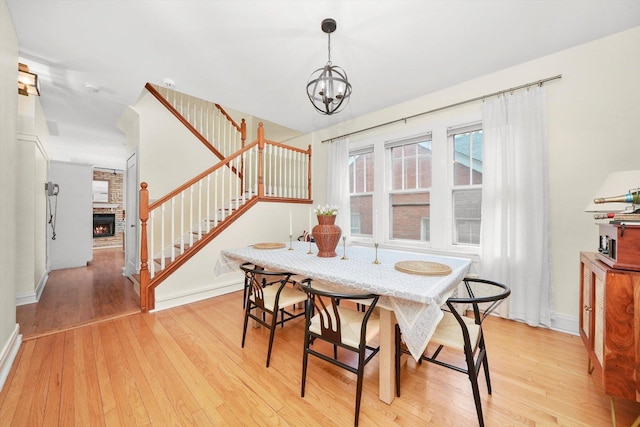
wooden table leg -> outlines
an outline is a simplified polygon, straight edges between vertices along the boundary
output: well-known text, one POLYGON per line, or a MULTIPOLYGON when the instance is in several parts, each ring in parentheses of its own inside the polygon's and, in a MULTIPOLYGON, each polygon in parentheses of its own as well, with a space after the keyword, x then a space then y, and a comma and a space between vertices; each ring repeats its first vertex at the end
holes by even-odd
POLYGON ((393 311, 384 308, 380 308, 380 330, 379 334, 380 346, 380 350, 378 355, 379 359, 379 399, 388 404, 392 403, 395 397, 395 328, 396 320, 393 311))

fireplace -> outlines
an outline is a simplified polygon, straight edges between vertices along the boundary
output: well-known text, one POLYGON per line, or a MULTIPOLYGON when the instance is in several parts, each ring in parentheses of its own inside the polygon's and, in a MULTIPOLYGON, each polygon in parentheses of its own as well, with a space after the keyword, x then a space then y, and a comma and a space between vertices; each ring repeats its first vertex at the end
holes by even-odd
POLYGON ((105 237, 114 236, 115 232, 115 214, 99 214, 93 213, 93 237, 105 237))

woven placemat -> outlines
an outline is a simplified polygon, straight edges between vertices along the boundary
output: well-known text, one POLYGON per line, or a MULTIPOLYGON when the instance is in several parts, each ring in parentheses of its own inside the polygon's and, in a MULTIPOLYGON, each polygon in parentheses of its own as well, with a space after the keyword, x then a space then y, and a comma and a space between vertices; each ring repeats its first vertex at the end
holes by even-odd
POLYGON ((286 245, 283 243, 257 243, 259 244, 255 244, 252 246, 256 249, 275 249, 284 248, 286 245))
POLYGON ((423 275, 447 275, 451 273, 451 268, 444 264, 432 262, 416 260, 399 261, 395 264, 395 268, 399 271, 410 274, 423 275))

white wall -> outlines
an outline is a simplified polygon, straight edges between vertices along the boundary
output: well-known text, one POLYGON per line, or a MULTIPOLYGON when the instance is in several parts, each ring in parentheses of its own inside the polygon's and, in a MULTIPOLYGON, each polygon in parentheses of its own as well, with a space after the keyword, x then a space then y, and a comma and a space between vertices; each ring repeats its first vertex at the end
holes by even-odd
POLYGON ((48 277, 46 253, 47 244, 46 231, 48 224, 46 201, 44 186, 46 181, 48 166, 48 158, 45 147, 48 134, 43 113, 40 107, 39 97, 31 96, 18 96, 18 131, 17 138, 18 162, 21 166, 17 172, 17 211, 21 213, 17 218, 16 227, 20 232, 17 254, 16 305, 20 305, 37 302, 48 277))
POLYGON ((150 93, 145 93, 133 108, 139 115, 138 173, 141 181, 149 183, 149 196, 152 201, 166 194, 215 164, 218 158, 199 141, 165 108, 150 93))
MULTIPOLYGON (((579 306, 579 251, 596 251, 598 231, 592 216, 582 211, 604 178, 612 171, 638 169, 640 154, 640 144, 637 140, 637 124, 640 119, 640 26, 633 29, 495 73, 352 120, 304 137, 313 141, 314 196, 321 204, 325 193, 324 175, 328 145, 318 143, 321 140, 433 109, 562 73, 562 79, 546 83, 549 140, 550 208, 552 271, 552 281, 556 314, 553 319, 555 327, 577 333, 579 306)), ((480 101, 419 118, 407 122, 353 136, 350 140, 374 139, 385 133, 397 132, 403 127, 425 125, 457 114, 464 116, 480 110, 480 101)))
POLYGON ((0 0, 0 161, 0 188, 2 192, 0 198, 0 262, 0 390, 4 384, 20 344, 21 338, 16 320, 15 303, 16 259, 18 233, 15 224, 17 216, 16 205, 16 173, 19 168, 16 142, 17 92, 16 84, 18 76, 17 68, 18 58, 18 40, 5 1, 0 0))
POLYGON ((93 169, 91 165, 55 161, 51 161, 49 171, 49 181, 59 185, 59 196, 52 198, 51 206, 55 216, 55 240, 51 228, 47 229, 47 235, 49 239, 49 261, 52 270, 85 266, 93 258, 92 239, 93 222, 92 189, 93 169))
POLYGON ((214 296, 240 289, 242 280, 240 273, 224 275, 217 278, 213 272, 221 250, 227 248, 240 247, 262 242, 288 242, 289 236, 289 213, 291 211, 293 235, 294 240, 308 228, 308 217, 310 205, 306 204, 292 204, 261 202, 231 225, 220 235, 162 283, 156 290, 156 310, 164 309, 173 306, 214 296))

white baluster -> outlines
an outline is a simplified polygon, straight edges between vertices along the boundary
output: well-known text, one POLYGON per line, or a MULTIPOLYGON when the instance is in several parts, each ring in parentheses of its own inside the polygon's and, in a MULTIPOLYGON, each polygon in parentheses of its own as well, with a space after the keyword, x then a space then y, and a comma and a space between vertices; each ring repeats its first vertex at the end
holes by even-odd
POLYGON ((183 190, 181 193, 181 201, 180 228, 180 254, 184 254, 184 202, 185 194, 183 190))
POLYGON ((291 179, 292 177, 291 172, 292 166, 291 168, 292 159, 291 154, 292 154, 291 150, 285 150, 285 154, 286 158, 285 163, 285 191, 286 197, 292 197, 291 190, 291 179))
POLYGON ((299 189, 298 182, 299 178, 298 167, 299 166, 298 161, 298 157, 297 152, 293 151, 292 152, 292 159, 293 163, 292 168, 292 178, 293 176, 292 183, 292 197, 297 198, 298 198, 298 187, 299 189))
POLYGON ((228 189, 229 193, 229 198, 228 202, 229 210, 230 215, 233 208, 233 178, 234 180, 233 174, 232 167, 233 169, 233 165, 230 161, 228 169, 227 170, 229 177, 228 182, 229 180, 229 185, 228 189))
POLYGON ((201 179, 198 183, 198 239, 199 241, 202 237, 202 186, 203 182, 201 179))
POLYGON ((278 196, 283 197, 283 178, 284 160, 283 149, 282 147, 278 147, 279 155, 279 181, 278 192, 278 196))
POLYGON ((209 233, 211 229, 210 222, 211 215, 210 204, 210 190, 211 174, 208 174, 207 177, 206 203, 206 232, 209 233))
POLYGON ((171 243, 171 246, 170 259, 172 263, 175 259, 175 251, 173 245, 175 242, 175 198, 174 196, 171 200, 171 217, 170 221, 171 231, 171 235, 170 239, 171 243))
POLYGON ((235 190, 235 202, 236 210, 238 210, 240 205, 241 190, 240 186, 241 182, 240 177, 240 160, 241 160, 240 156, 237 156, 234 161, 235 163, 236 173, 234 174, 235 190))
POLYGON ((220 168, 217 170, 223 169, 220 173, 220 190, 221 192, 220 197, 221 205, 220 216, 221 221, 225 219, 226 215, 225 202, 225 170, 228 169, 224 166, 220 168))
POLYGON ((189 243, 191 247, 193 244, 193 209, 194 189, 194 185, 190 186, 190 197, 189 204, 190 202, 189 211, 189 229, 188 233, 189 237, 189 243))
POLYGON ((218 181, 219 169, 214 170, 214 227, 218 227, 218 215, 219 211, 218 206, 218 187, 219 189, 218 181))
POLYGON ((271 173, 272 166, 271 161, 272 154, 271 156, 272 146, 269 144, 267 144, 263 152, 263 163, 264 167, 263 174, 264 172, 263 180, 265 192, 265 195, 270 195, 272 191, 271 188, 272 184, 271 173))
POLYGON ((150 213, 149 229, 151 230, 150 235, 150 244, 149 248, 148 253, 151 259, 148 260, 148 265, 150 274, 150 278, 153 278, 155 274, 155 270, 154 253, 155 249, 154 244, 154 240, 155 231, 154 233, 155 215, 155 210, 152 210, 150 213))
POLYGON ((242 162, 241 162, 243 169, 243 170, 239 172, 242 174, 243 178, 242 183, 244 184, 245 188, 240 189, 242 201, 242 205, 244 205, 246 200, 246 189, 248 181, 247 172, 246 174, 247 168, 247 152, 245 151, 242 155, 242 162))
POLYGON ((161 209, 161 234, 160 232, 161 239, 161 243, 160 247, 162 248, 161 252, 161 256, 160 265, 161 270, 164 270, 165 266, 165 256, 164 252, 165 244, 165 208, 166 204, 162 204, 161 209))

